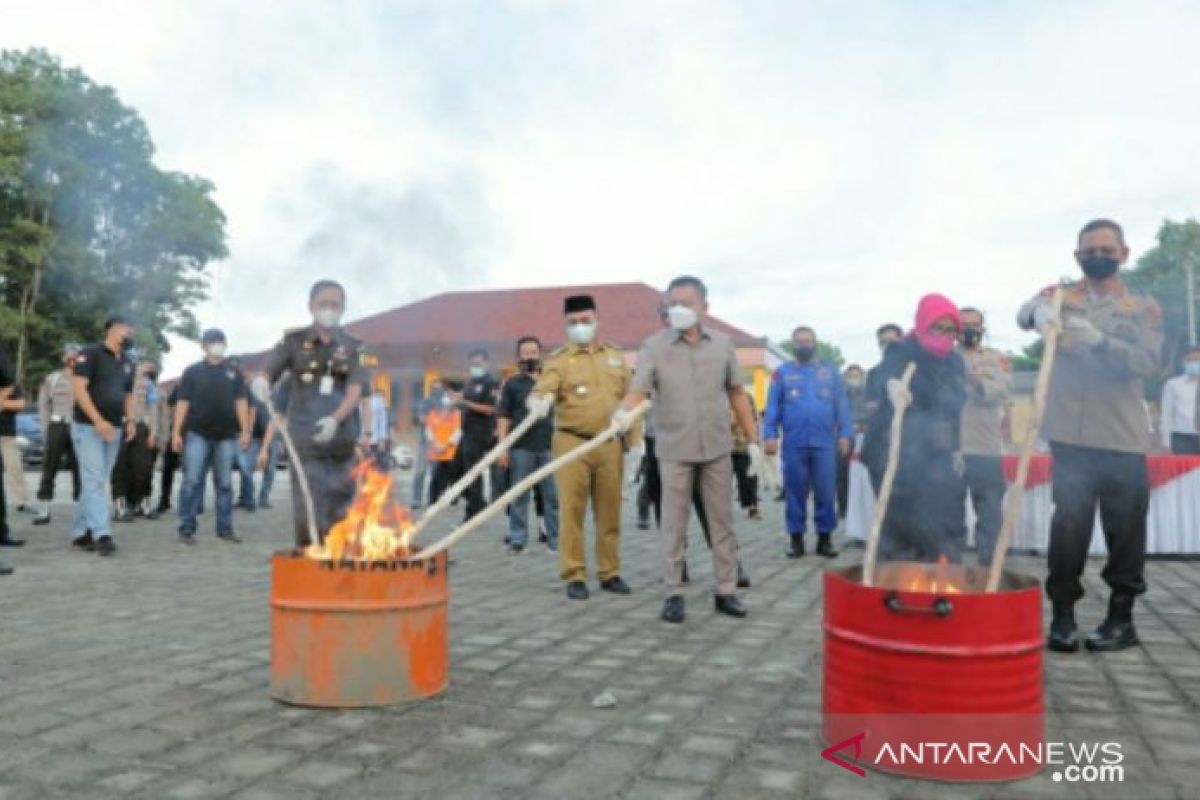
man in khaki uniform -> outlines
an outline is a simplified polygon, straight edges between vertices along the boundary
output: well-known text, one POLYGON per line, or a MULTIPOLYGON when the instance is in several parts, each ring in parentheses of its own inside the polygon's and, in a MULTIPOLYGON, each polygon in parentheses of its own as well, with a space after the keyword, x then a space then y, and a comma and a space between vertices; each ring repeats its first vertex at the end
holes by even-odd
POLYGON ((1005 405, 1012 391, 1009 362, 1000 352, 983 346, 982 341, 986 329, 982 311, 968 307, 960 310, 962 354, 966 367, 967 401, 962 413, 960 443, 963 458, 964 476, 976 516, 975 537, 978 561, 981 566, 990 566, 996 539, 1002 520, 1002 503, 1006 488, 1001 461, 1003 446, 1001 423, 1005 405))
MULTIPOLYGON (((567 297, 564 306, 569 343, 551 354, 529 397, 530 411, 544 415, 553 403, 555 427, 552 443, 552 456, 556 459, 607 429, 619 403, 629 388, 631 374, 618 347, 596 340, 597 314, 594 300, 589 295, 567 297)), ((569 599, 587 600, 584 519, 590 494, 595 524, 597 573, 603 590, 625 595, 631 591, 620 575, 619 543, 623 457, 623 443, 617 438, 558 471, 555 476, 560 518, 559 550, 560 578, 567 583, 566 592, 569 599)))
POLYGON ((1143 380, 1158 368, 1163 338, 1161 309, 1153 299, 1132 293, 1117 276, 1117 270, 1130 256, 1120 225, 1104 218, 1087 223, 1080 232, 1075 257, 1087 277, 1066 287, 1060 315, 1052 311, 1053 286, 1022 306, 1017 319, 1022 328, 1043 330, 1052 324, 1062 329, 1041 433, 1052 448, 1054 513, 1051 527, 1046 590, 1054 608, 1048 647, 1069 652, 1079 649, 1073 606, 1083 594, 1081 579, 1098 506, 1109 556, 1102 575, 1112 592, 1106 619, 1085 640, 1089 650, 1118 651, 1139 643, 1131 620, 1134 598, 1145 591, 1144 564, 1149 487, 1145 457, 1149 444, 1149 428, 1143 396, 1143 380))

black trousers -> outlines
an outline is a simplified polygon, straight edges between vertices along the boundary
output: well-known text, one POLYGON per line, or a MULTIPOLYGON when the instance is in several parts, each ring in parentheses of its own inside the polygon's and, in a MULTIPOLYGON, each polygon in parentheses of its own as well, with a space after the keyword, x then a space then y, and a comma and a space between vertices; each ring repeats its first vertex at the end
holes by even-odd
MULTIPOLYGON (((477 440, 464 437, 460 447, 462 475, 480 462, 491 448, 491 441, 477 440)), ((486 505, 483 478, 482 474, 469 485, 465 492, 466 502, 466 519, 470 519, 484 509, 486 505)))
POLYGON ((847 512, 848 505, 849 471, 853 453, 853 448, 850 453, 844 456, 839 452, 837 459, 836 494, 836 499, 838 515, 844 518, 847 512))
POLYGON ((1004 477, 1000 455, 965 455, 965 478, 968 491, 976 517, 975 538, 979 564, 986 566, 991 564, 997 536, 1002 523, 1002 505, 1007 486, 1004 477))
MULTIPOLYGON (((316 455, 299 453, 311 492, 318 537, 323 541, 332 526, 344 516, 354 497, 356 485, 350 473, 355 461, 354 452, 341 456, 316 455)), ((309 545, 308 515, 299 481, 298 471, 292 467, 290 471, 295 540, 298 547, 309 545)))
POLYGON ((2 478, 3 472, 3 458, 0 454, 0 539, 8 539, 10 532, 7 520, 7 504, 4 487, 5 482, 2 478))
POLYGON ((171 448, 168 441, 164 446, 158 507, 161 511, 170 508, 170 500, 173 488, 175 474, 181 464, 182 456, 171 448))
POLYGON ((758 477, 749 475, 751 463, 750 455, 746 453, 733 452, 731 456, 736 482, 740 508, 747 509, 757 507, 758 503, 758 477))
POLYGON ((435 504, 446 490, 454 481, 458 470, 455 460, 437 462, 432 460, 429 464, 431 471, 431 482, 429 492, 429 505, 435 504))
POLYGON ((911 468, 898 470, 884 521, 879 547, 879 560, 884 561, 907 561, 934 562, 943 554, 953 563, 961 562, 966 536, 964 511, 966 483, 955 471, 952 453, 931 453, 911 468))
POLYGON ((64 461, 72 476, 73 499, 77 501, 80 493, 80 479, 79 470, 71 439, 69 422, 51 422, 47 429, 42 469, 37 498, 40 502, 53 500, 56 476, 64 461))
POLYGON ((1191 434, 1171 433, 1171 450, 1174 455, 1187 455, 1189 456, 1200 455, 1200 435, 1196 434, 1191 434))
POLYGON ((137 423, 134 439, 122 443, 112 474, 112 495, 114 499, 124 499, 130 508, 134 508, 147 496, 153 463, 153 452, 148 445, 149 429, 145 423, 137 423))
POLYGON ((1146 591, 1144 572, 1149 486, 1145 455, 1052 443, 1053 465, 1052 470, 1054 510, 1051 524, 1046 591, 1051 601, 1074 602, 1085 594, 1080 578, 1083 573, 1098 507, 1109 559, 1100 575, 1115 594, 1137 595, 1146 591))

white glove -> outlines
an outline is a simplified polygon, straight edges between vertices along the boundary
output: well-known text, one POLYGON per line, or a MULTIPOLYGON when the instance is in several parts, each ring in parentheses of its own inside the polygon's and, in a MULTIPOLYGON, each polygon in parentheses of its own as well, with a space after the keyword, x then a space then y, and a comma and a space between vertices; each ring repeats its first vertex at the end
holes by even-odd
POLYGON ((632 411, 619 407, 612 417, 612 424, 616 426, 619 434, 624 435, 629 431, 635 420, 632 411))
POLYGON ((760 445, 756 443, 750 443, 747 447, 747 453, 750 459, 750 466, 747 475, 751 477, 764 476, 766 472, 765 463, 765 456, 760 445))
POLYGON ((911 393, 901 380, 893 378, 887 381, 886 388, 888 397, 894 408, 910 405, 913 398, 911 393))
POLYGON ((1050 326, 1061 326, 1062 322, 1060 313, 1055 311, 1051 303, 1048 301, 1036 305, 1031 316, 1036 330, 1043 332, 1050 326))
POLYGON ((526 403, 526 407, 529 412, 539 418, 543 418, 547 416, 553 407, 553 396, 550 394, 538 394, 530 393, 527 398, 526 403))
POLYGON ((325 444, 331 441, 336 433, 338 426, 338 421, 332 416, 327 416, 318 420, 315 424, 317 431, 312 440, 318 444, 325 444))
POLYGON ((1083 347, 1094 347, 1103 341, 1104 336, 1091 322, 1084 317, 1072 314, 1065 322, 1063 326, 1063 335, 1068 347, 1072 346, 1083 347))
POLYGON ((262 375, 257 375, 250 383, 250 392, 256 399, 265 404, 270 404, 270 385, 266 377, 262 375))

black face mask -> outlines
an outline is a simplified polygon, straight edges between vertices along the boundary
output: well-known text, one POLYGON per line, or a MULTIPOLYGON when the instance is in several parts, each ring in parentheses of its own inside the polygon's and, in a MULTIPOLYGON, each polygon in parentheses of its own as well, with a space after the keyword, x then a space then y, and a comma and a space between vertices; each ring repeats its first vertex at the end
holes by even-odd
POLYGON ((1085 259, 1081 262, 1081 266, 1086 276, 1092 279, 1099 280, 1103 280, 1112 277, 1117 271, 1119 267, 1119 261, 1115 258, 1103 256, 1092 256, 1085 259))
POLYGON ((799 361, 806 362, 811 360, 815 354, 815 347, 811 346, 794 346, 794 352, 796 357, 799 361))
POLYGON ((966 327, 962 333, 962 341, 965 346, 972 347, 978 344, 982 338, 982 330, 974 327, 966 327))
POLYGON ((541 368, 541 359, 523 359, 518 363, 522 372, 529 374, 539 371, 541 368))
POLYGON ((135 345, 132 337, 127 336, 121 339, 120 347, 123 353, 127 353, 135 345))

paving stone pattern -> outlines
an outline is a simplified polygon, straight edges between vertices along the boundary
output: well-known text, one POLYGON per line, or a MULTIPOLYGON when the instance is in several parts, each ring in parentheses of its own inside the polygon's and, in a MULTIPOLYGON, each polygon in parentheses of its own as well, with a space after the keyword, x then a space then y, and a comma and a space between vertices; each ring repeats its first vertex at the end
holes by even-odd
MULTIPOLYGON (((540 544, 513 558, 502 549, 503 523, 496 520, 453 552, 451 619, 451 687, 439 698, 379 711, 318 711, 280 705, 269 698, 269 555, 291 541, 286 478, 271 510, 237 514, 242 546, 216 541, 211 516, 204 518, 195 548, 177 544, 173 517, 117 527, 119 554, 109 559, 70 551, 65 543, 68 508, 56 507, 54 525, 37 529, 13 513, 15 533, 31 541, 23 550, 0 553, 18 571, 0 581, 0 798, 420 798, 879 798, 1200 797, 1200 781, 1192 773, 1200 751, 1200 563, 1155 561, 1148 567, 1151 590, 1137 611, 1144 648, 1107 656, 1047 654, 1047 714, 1050 739, 1119 740, 1126 755, 1125 784, 1057 784, 1047 775, 1005 785, 944 785, 873 774, 861 779, 820 759, 821 626, 820 558, 784 559, 780 504, 767 502, 762 522, 738 521, 741 552, 755 585, 742 594, 751 615, 742 622, 713 614, 710 561, 697 530, 691 541, 687 623, 679 627, 661 623, 658 535, 636 530, 628 515, 623 542, 624 575, 635 591, 629 598, 594 591, 589 602, 568 602, 556 577, 556 561, 540 544), (590 700, 607 688, 619 699, 616 709, 594 709, 590 700)), ((1095 559, 1089 561, 1080 621, 1088 629, 1101 618, 1105 593, 1095 559)), ((1041 576, 1043 560, 1019 557, 1017 568, 1041 576)), ((853 563, 862 551, 848 548, 835 563, 853 563)), ((462 513, 453 508, 440 531, 462 513)))

